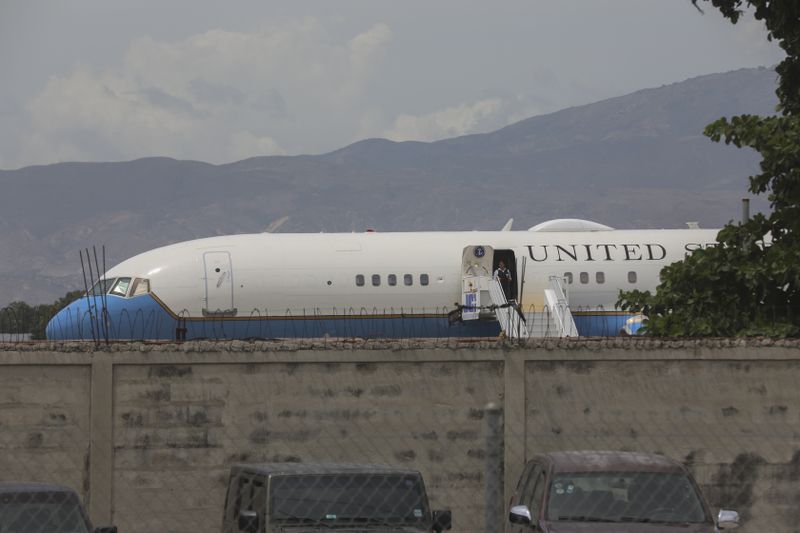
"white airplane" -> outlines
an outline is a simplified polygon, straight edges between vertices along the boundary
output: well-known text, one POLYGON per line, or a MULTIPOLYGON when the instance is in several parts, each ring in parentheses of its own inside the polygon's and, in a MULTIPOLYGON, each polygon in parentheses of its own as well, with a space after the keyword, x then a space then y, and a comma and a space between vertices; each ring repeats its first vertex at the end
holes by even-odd
POLYGON ((363 233, 335 234, 249 234, 198 239, 154 249, 131 258, 110 269, 88 294, 61 310, 47 325, 47 339, 153 339, 329 337, 459 337, 497 336, 503 325, 529 328, 537 315, 555 306, 548 288, 564 288, 574 322, 573 335, 617 335, 633 314, 614 309, 620 289, 655 289, 662 268, 697 249, 714 245, 718 230, 690 229, 664 230, 621 230, 579 219, 560 219, 540 224, 526 231, 510 231, 510 221, 502 231, 363 233), (512 282, 498 295, 493 273, 501 259, 510 267, 512 282), (511 301, 517 321, 497 322, 506 301, 511 301))

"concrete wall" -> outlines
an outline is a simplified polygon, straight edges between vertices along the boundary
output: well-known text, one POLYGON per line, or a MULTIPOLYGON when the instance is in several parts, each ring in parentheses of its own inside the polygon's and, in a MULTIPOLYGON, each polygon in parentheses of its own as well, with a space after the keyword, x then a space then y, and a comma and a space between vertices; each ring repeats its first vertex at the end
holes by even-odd
POLYGON ((740 361, 715 359, 651 361, 614 360, 571 362, 529 362, 526 367, 526 450, 529 454, 537 451, 582 448, 657 451, 691 466, 705 493, 715 505, 737 508, 749 524, 747 531, 795 531, 800 515, 796 507, 798 488, 786 483, 791 476, 788 466, 798 462, 800 446, 800 363, 796 360, 756 360, 740 361))
POLYGON ((54 364, 0 366, 0 476, 5 480, 47 481, 54 478, 73 487, 85 496, 89 496, 88 461, 90 450, 90 405, 91 369, 89 365, 61 365, 54 364))
POLYGON ((505 421, 506 496, 526 458, 541 451, 585 448, 660 451, 690 466, 713 504, 736 508, 746 517, 745 531, 792 531, 797 523, 800 470, 800 348, 793 342, 695 342, 661 343, 619 338, 611 341, 547 342, 522 346, 487 343, 250 344, 114 345, 95 350, 92 345, 0 345, 0 480, 45 480, 69 484, 84 494, 95 522, 118 524, 121 532, 211 532, 219 529, 228 466, 237 461, 335 461, 388 463, 421 469, 434 507, 452 507, 456 532, 482 530, 485 445, 483 408, 489 401, 503 405, 505 421))

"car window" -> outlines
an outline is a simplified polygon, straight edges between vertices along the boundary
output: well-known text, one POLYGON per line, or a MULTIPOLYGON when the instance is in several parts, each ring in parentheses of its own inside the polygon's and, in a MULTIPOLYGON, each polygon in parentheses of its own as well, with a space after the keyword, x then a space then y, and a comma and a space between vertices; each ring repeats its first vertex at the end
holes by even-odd
POLYGON ((244 476, 240 476, 237 481, 238 489, 235 501, 234 500, 233 520, 236 521, 241 510, 247 510, 249 507, 251 498, 250 493, 250 479, 244 476))
POLYGON ((370 522, 390 524, 386 530, 417 526, 429 519, 430 514, 421 478, 416 474, 394 473, 385 474, 349 473, 339 474, 280 475, 273 477, 270 486, 270 521, 282 526, 309 523, 323 523, 330 528, 349 527, 370 522))
POLYGON ((251 487, 251 498, 249 511, 250 510, 256 511, 258 515, 259 531, 261 532, 265 531, 267 494, 265 484, 260 480, 253 480, 251 487))
POLYGON ((4 533, 29 532, 66 533, 88 533, 88 525, 85 515, 78 498, 74 493, 62 492, 40 491, 42 492, 5 492, 0 495, 0 530, 4 533))
POLYGON ((232 524, 238 514, 241 499, 240 495, 239 478, 232 477, 229 481, 225 502, 225 522, 228 524, 232 524))
POLYGON ((540 469, 537 477, 534 483, 533 493, 529 508, 531 511, 532 516, 537 517, 539 516, 545 491, 546 480, 544 471, 540 469))
POLYGON ((687 524, 692 523, 709 523, 701 498, 694 485, 685 474, 652 472, 593 472, 589 473, 560 473, 552 479, 548 502, 547 516, 550 521, 617 522, 650 522, 687 524))
POLYGON ((541 465, 537 463, 534 463, 533 467, 528 476, 520 498, 520 504, 526 505, 530 508, 533 497, 533 493, 537 479, 542 471, 541 465))
POLYGON ((514 504, 519 503, 522 492, 532 469, 535 464, 529 461, 524 467, 522 472, 517 482, 515 489, 515 497, 514 504))

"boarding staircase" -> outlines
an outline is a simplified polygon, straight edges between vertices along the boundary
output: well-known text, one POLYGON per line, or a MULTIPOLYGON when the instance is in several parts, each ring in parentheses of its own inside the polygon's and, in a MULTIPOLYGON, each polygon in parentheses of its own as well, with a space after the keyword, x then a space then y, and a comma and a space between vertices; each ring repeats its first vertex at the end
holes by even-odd
POLYGON ((557 276, 550 276, 548 286, 544 290, 544 309, 527 311, 520 308, 515 301, 508 301, 499 281, 489 276, 464 276, 462 284, 463 289, 462 300, 462 320, 497 319, 506 338, 554 337, 574 337, 579 335, 569 307, 568 299, 563 287, 563 280, 557 276))
POLYGON ((493 305, 496 318, 500 324, 503 331, 507 337, 514 338, 526 338, 531 336, 527 326, 527 320, 520 311, 515 302, 508 302, 501 285, 497 279, 491 278, 488 281, 489 292, 493 305))
POLYGON ((563 286, 563 279, 557 276, 549 276, 549 287, 544 290, 546 306, 544 310, 540 312, 541 318, 538 322, 539 324, 546 325, 547 329, 542 336, 573 337, 578 336, 578 332, 569 305, 567 296, 563 286))

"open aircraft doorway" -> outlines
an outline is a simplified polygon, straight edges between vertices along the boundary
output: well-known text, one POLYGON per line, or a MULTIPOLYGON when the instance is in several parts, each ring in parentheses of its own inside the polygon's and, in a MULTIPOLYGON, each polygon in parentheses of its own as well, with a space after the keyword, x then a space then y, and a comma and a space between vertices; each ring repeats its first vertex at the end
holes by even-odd
POLYGON ((501 261, 508 270, 510 277, 510 282, 506 284, 503 283, 502 275, 499 276, 507 301, 518 300, 518 294, 519 280, 517 264, 514 251, 509 249, 494 250, 492 265, 492 275, 497 272, 501 261))

